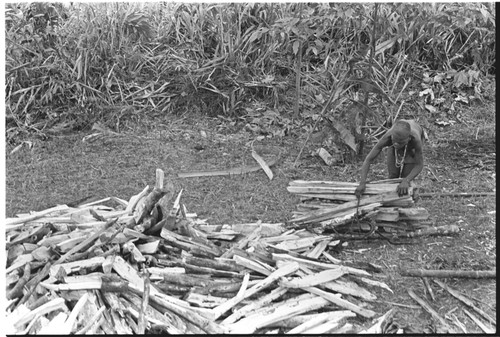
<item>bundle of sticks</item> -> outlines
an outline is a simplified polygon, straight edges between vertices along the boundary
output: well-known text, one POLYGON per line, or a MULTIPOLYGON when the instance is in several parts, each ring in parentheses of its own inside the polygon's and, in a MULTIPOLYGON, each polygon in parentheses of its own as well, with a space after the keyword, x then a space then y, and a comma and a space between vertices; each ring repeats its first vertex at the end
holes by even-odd
POLYGON ((402 179, 390 179, 368 183, 362 196, 358 199, 355 195, 356 183, 329 181, 310 181, 298 180, 289 182, 288 191, 301 197, 290 223, 297 227, 315 224, 320 226, 315 227, 316 232, 334 228, 338 232, 348 228, 350 233, 354 229, 363 232, 375 230, 372 223, 388 232, 414 231, 429 227, 429 214, 425 208, 419 207, 414 207, 415 203, 413 196, 414 188, 410 187, 407 195, 399 196, 396 190, 402 179))
POLYGON ((44 210, 6 219, 7 257, 6 279, 7 289, 7 326, 3 328, 7 334, 160 333, 341 333, 358 332, 366 328, 368 318, 380 317, 369 303, 377 300, 372 289, 380 287, 382 292, 392 291, 372 273, 380 272, 376 265, 345 263, 327 252, 338 243, 331 238, 301 229, 286 229, 283 223, 270 224, 261 223, 226 225, 212 225, 188 212, 180 202, 182 191, 175 196, 173 185, 163 183, 163 172, 157 169, 157 180, 154 189, 147 187, 128 201, 113 197, 84 204, 61 205, 44 210))

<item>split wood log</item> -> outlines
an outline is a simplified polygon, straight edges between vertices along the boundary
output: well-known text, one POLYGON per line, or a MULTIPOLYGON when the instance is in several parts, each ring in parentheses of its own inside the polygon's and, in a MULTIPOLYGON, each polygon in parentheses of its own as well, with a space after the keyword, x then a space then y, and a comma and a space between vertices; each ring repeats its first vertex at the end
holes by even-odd
POLYGON ((38 212, 36 212, 28 216, 17 218, 8 218, 5 220, 6 232, 22 227, 23 223, 24 224, 34 220, 39 219, 47 215, 58 212, 67 210, 70 208, 66 205, 60 205, 38 212))
MULTIPOLYGON (((329 313, 324 312, 326 313, 321 313, 307 322, 305 322, 292 329, 285 333, 288 334, 294 334, 303 333, 308 330, 318 325, 323 323, 328 320, 329 316, 329 313)), ((334 322, 337 323, 339 322, 334 322)))
POLYGON ((268 294, 263 296, 256 300, 254 300, 248 304, 236 310, 230 315, 220 323, 226 325, 231 324, 235 322, 241 318, 246 316, 250 314, 254 311, 274 301, 284 295, 288 290, 287 288, 277 287, 268 294))
POLYGON ((237 264, 235 261, 227 259, 221 258, 209 259, 192 256, 183 256, 182 261, 188 264, 199 266, 204 266, 209 268, 221 270, 226 271, 236 272, 238 273, 244 270, 244 268, 237 264))
MULTIPOLYGON (((210 170, 202 171, 180 172, 177 174, 179 178, 200 177, 205 176, 214 176, 235 175, 244 174, 257 171, 261 169, 260 164, 255 166, 246 166, 238 167, 222 170, 210 170)), ((279 158, 271 160, 267 163, 267 166, 272 167, 278 162, 279 158)))
POLYGON ((23 328, 24 325, 32 321, 35 317, 44 315, 57 310, 69 311, 67 307, 63 298, 56 298, 35 309, 28 312, 23 315, 15 321, 14 321, 13 325, 18 331, 23 328))
POLYGON ((350 274, 364 276, 371 276, 371 274, 363 270, 347 266, 343 266, 327 263, 316 261, 312 259, 300 258, 296 257, 286 254, 277 254, 273 253, 272 255, 274 260, 278 262, 280 261, 289 262, 294 261, 300 264, 300 266, 304 266, 308 268, 324 270, 327 269, 335 269, 342 268, 350 274))
POLYGON ((273 173, 268 165, 265 161, 254 149, 252 143, 252 149, 251 153, 253 158, 256 160, 268 177, 271 181, 273 178, 273 173))
POLYGON ((225 297, 221 297, 210 295, 205 295, 197 293, 191 291, 187 293, 187 294, 184 298, 184 300, 191 304, 193 304, 198 307, 207 308, 212 309, 221 305, 227 302, 229 300, 225 297))
POLYGON ((433 280, 433 281, 445 290, 449 292, 452 296, 463 302, 465 304, 470 307, 486 319, 491 323, 495 325, 496 325, 496 321, 489 315, 485 312, 476 306, 474 305, 473 301, 468 298, 460 293, 456 290, 450 287, 444 283, 438 280, 433 280))
POLYGON ((305 255, 306 257, 318 259, 320 255, 324 252, 328 245, 331 241, 331 238, 327 238, 322 240, 311 250, 306 254, 305 255))
POLYGON ((286 231, 284 223, 266 223, 258 222, 256 223, 234 224, 229 228, 234 231, 246 237, 250 235, 258 228, 260 228, 260 236, 265 237, 277 236, 286 231))
POLYGON ((391 309, 382 316, 376 319, 373 325, 369 328, 365 330, 360 331, 359 334, 382 334, 386 333, 383 328, 394 315, 395 313, 395 309, 391 309))
POLYGON ((18 280, 16 285, 9 291, 7 295, 7 299, 10 300, 23 296, 23 291, 24 287, 30 279, 31 275, 31 266, 29 262, 24 265, 24 269, 23 276, 18 280))
MULTIPOLYGON (((181 319, 170 312, 160 313, 157 309, 150 305, 146 309, 145 316, 151 324, 155 324, 159 325, 164 326, 167 332, 171 334, 186 334, 187 328, 185 322, 181 319)), ((142 299, 137 295, 133 293, 129 292, 125 292, 120 295, 127 299, 133 307, 138 309, 142 303, 142 299)), ((136 310, 137 313, 132 314, 138 318, 139 314, 136 310)))
POLYGON ((291 223, 298 222, 305 222, 313 220, 318 221, 317 219, 325 220, 333 217, 340 212, 349 210, 353 209, 355 211, 357 207, 359 207, 375 203, 381 203, 383 204, 389 201, 397 200, 401 198, 395 191, 382 194, 378 194, 373 196, 362 198, 358 201, 353 201, 338 205, 330 209, 322 210, 322 209, 310 212, 305 215, 305 216, 290 220, 291 223))
POLYGON ((241 287, 235 297, 217 306, 212 309, 213 320, 217 320, 221 316, 235 306, 240 302, 247 297, 246 293, 250 275, 251 274, 245 273, 241 286, 241 287))
POLYGON ((257 240, 257 238, 261 236, 260 235, 262 227, 258 226, 252 233, 242 240, 236 245, 232 247, 221 255, 220 257, 223 258, 232 258, 234 254, 234 250, 237 249, 244 249, 250 241, 257 240))
POLYGON ((324 322, 315 326, 311 327, 303 332, 305 334, 314 334, 312 335, 328 334, 336 330, 342 326, 339 322, 327 321, 329 322, 324 322))
POLYGON ((401 276, 424 277, 450 278, 496 278, 496 270, 484 271, 475 271, 453 270, 434 270, 412 269, 402 270, 400 272, 401 276))
MULTIPOLYGON (((359 184, 359 183, 338 182, 330 181, 291 181, 287 189, 290 193, 299 194, 323 194, 328 193, 337 194, 354 194, 355 191, 359 184)), ((384 194, 396 191, 398 184, 390 183, 385 184, 383 183, 378 184, 368 183, 366 187, 363 195, 375 194, 384 194)), ((412 196, 413 190, 411 187, 408 195, 412 196)))
POLYGON ((175 247, 178 247, 185 250, 190 251, 195 255, 201 254, 203 256, 218 257, 222 255, 222 253, 219 248, 215 248, 212 246, 208 246, 199 242, 194 241, 192 238, 183 236, 173 232, 164 227, 161 232, 161 237, 165 239, 169 243, 175 247))
POLYGON ((337 280, 321 284, 321 287, 341 294, 349 295, 363 299, 369 301, 373 301, 377 299, 375 295, 371 293, 367 290, 361 287, 354 282, 349 281, 345 280, 337 280))
POLYGON ((348 273, 347 271, 341 267, 341 268, 324 270, 320 272, 304 276, 303 277, 290 280, 283 280, 280 282, 280 286, 288 288, 301 288, 312 287, 335 280, 348 273))
POLYGON ((241 266, 267 276, 269 275, 276 270, 275 268, 268 265, 260 261, 252 260, 246 258, 238 255, 234 255, 233 258, 235 262, 241 266))
MULTIPOLYGON (((300 325, 308 322, 323 314, 323 313, 313 313, 311 314, 304 314, 285 319, 281 321, 268 325, 268 327, 279 327, 285 329, 292 329, 300 325)), ((323 312, 328 315, 326 321, 333 321, 338 322, 348 318, 356 317, 356 314, 349 310, 338 310, 332 311, 323 312)))
POLYGON ((426 301, 422 299, 418 296, 410 289, 409 288, 408 292, 410 296, 411 297, 419 304, 435 319, 440 322, 440 323, 447 333, 453 333, 455 332, 451 327, 445 320, 445 319, 440 316, 426 301))
POLYGON ((342 308, 344 308, 353 311, 353 312, 367 318, 375 317, 376 313, 374 311, 360 307, 348 301, 341 298, 339 294, 335 294, 327 292, 315 287, 306 287, 302 289, 322 297, 342 308))
MULTIPOLYGON (((219 334, 225 332, 220 326, 216 324, 210 319, 205 318, 197 312, 193 310, 188 306, 182 306, 176 303, 181 300, 172 301, 173 298, 164 294, 158 293, 151 293, 149 297, 150 302, 155 304, 160 307, 170 311, 181 317, 194 324, 200 328, 207 333, 214 334, 219 334)), ((130 291, 131 291, 140 296, 142 296, 142 292, 140 288, 138 288, 131 284, 129 287, 130 291)), ((153 287, 150 289, 154 289, 153 287)))
POLYGON ((300 296, 295 299, 292 299, 281 304, 275 307, 272 312, 266 312, 249 316, 233 324, 229 325, 230 333, 245 334, 252 334, 257 330, 272 324, 278 321, 311 311, 317 310, 329 304, 329 301, 319 296, 309 297, 300 296))
MULTIPOLYGON (((167 192, 164 188, 164 172, 160 169, 156 169, 156 181, 155 186, 150 194, 146 197, 145 197, 141 203, 137 205, 136 213, 134 216, 135 222, 139 225, 150 213, 155 205, 167 192)), ((141 232, 143 232, 150 228, 141 228, 141 232)))

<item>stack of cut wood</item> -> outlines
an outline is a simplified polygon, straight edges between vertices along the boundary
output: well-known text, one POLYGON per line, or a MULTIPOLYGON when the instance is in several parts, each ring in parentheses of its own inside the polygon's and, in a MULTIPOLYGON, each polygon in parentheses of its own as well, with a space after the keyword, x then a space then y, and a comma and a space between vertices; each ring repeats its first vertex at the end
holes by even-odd
POLYGON ((175 200, 172 185, 163 186, 163 173, 159 169, 155 188, 145 190, 128 201, 113 197, 81 205, 61 205, 39 212, 21 215, 6 220, 7 256, 6 280, 7 286, 7 326, 3 328, 7 334, 156 333, 300 333, 359 332, 367 319, 378 316, 369 302, 377 300, 370 288, 376 287, 391 290, 366 270, 374 271, 377 266, 348 264, 328 254, 328 248, 336 244, 331 238, 302 230, 286 230, 282 224, 211 225, 191 214, 180 203, 180 192, 175 200))
POLYGON ((300 180, 289 182, 288 191, 302 197, 290 223, 297 225, 319 224, 322 226, 314 228, 316 232, 335 227, 337 231, 350 225, 349 232, 353 231, 353 224, 361 228, 355 228, 360 231, 373 231, 373 221, 377 228, 382 228, 387 232, 415 231, 429 226, 427 209, 420 207, 414 207, 413 188, 410 187, 407 195, 399 196, 396 191, 398 185, 401 179, 392 179, 373 182, 367 184, 364 193, 358 201, 354 193, 358 183, 327 181, 306 181, 300 180), (372 224, 355 220, 371 220, 372 224))

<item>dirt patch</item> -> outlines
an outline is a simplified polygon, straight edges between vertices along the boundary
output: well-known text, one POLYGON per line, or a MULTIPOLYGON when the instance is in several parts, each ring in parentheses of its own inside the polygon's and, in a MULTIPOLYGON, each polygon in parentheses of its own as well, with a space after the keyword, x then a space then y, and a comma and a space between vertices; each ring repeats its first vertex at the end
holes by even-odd
MULTIPOLYGON (((127 200, 148 185, 154 185, 155 169, 161 168, 178 189, 184 189, 182 201, 190 212, 194 212, 212 224, 256 222, 284 222, 290 218, 298 199, 286 191, 289 181, 294 179, 317 180, 357 181, 359 162, 326 167, 318 157, 310 155, 318 146, 308 144, 295 168, 294 164, 306 135, 268 138, 254 142, 257 150, 267 161, 280 154, 282 160, 272 169, 276 177, 270 182, 263 171, 233 176, 189 178, 180 179, 175 175, 181 171, 220 169, 255 164, 248 143, 258 137, 241 125, 213 118, 192 116, 159 120, 118 137, 102 139, 92 143, 84 143, 81 139, 89 133, 82 132, 45 141, 35 141, 32 149, 25 148, 11 155, 11 147, 6 148, 6 212, 9 217, 18 213, 41 210, 57 204, 67 203, 87 196, 102 197, 116 196, 127 200)), ((490 270, 496 268, 496 197, 444 197, 436 196, 420 199, 417 205, 427 209, 437 225, 456 224, 462 229, 458 235, 416 238, 393 244, 385 240, 371 239, 360 241, 349 241, 342 250, 329 251, 338 259, 354 262, 371 262, 382 266, 382 272, 374 275, 392 288, 393 293, 376 288, 371 289, 379 298, 368 306, 382 315, 391 308, 397 308, 394 324, 408 332, 435 332, 439 330, 435 321, 407 294, 410 289, 429 302, 440 315, 453 325, 456 319, 464 324, 469 334, 482 332, 464 312, 464 305, 431 281, 431 285, 437 300, 432 301, 420 278, 401 277, 400 270, 407 268, 474 270, 490 270)), ((416 182, 422 192, 437 194, 447 192, 494 192, 496 184, 495 149, 495 141, 485 121, 478 120, 479 125, 457 124, 445 129, 435 129, 431 138, 426 145, 426 167, 416 182)), ((496 279, 444 279, 445 283, 473 299, 477 306, 492 316, 496 317, 496 279)), ((371 169, 369 179, 373 180, 386 178, 384 161, 380 160, 371 169)))

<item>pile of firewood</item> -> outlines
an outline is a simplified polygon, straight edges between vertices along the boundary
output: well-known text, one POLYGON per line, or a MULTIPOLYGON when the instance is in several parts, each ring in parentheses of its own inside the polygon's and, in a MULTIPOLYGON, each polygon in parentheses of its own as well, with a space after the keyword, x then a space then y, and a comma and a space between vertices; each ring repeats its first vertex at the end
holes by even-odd
POLYGON ((296 228, 308 228, 317 233, 322 233, 327 230, 341 234, 348 232, 351 237, 355 237, 357 232, 360 237, 367 238, 367 234, 372 234, 376 231, 390 236, 401 235, 409 237, 418 235, 429 234, 451 233, 459 230, 456 226, 434 227, 429 219, 429 212, 424 208, 415 206, 415 189, 410 187, 407 195, 399 196, 395 190, 402 179, 392 179, 373 182, 367 184, 364 193, 359 200, 354 193, 358 183, 327 181, 304 181, 300 180, 289 182, 288 191, 301 197, 290 223, 296 228))
POLYGON ((128 201, 113 197, 84 204, 72 203, 6 219, 7 257, 6 279, 7 289, 7 326, 3 329, 7 334, 160 333, 313 333, 378 332, 385 315, 375 323, 365 320, 381 316, 374 311, 371 303, 378 298, 369 289, 378 286, 384 291, 392 291, 373 274, 377 267, 366 263, 362 266, 340 261, 328 253, 328 248, 336 244, 331 237, 316 234, 303 229, 286 229, 284 225, 259 223, 234 225, 211 225, 189 213, 180 202, 182 190, 175 199, 172 184, 163 185, 163 172, 158 169, 156 185, 152 190, 148 187, 128 201), (369 329, 362 329, 365 324, 374 325, 369 329))

